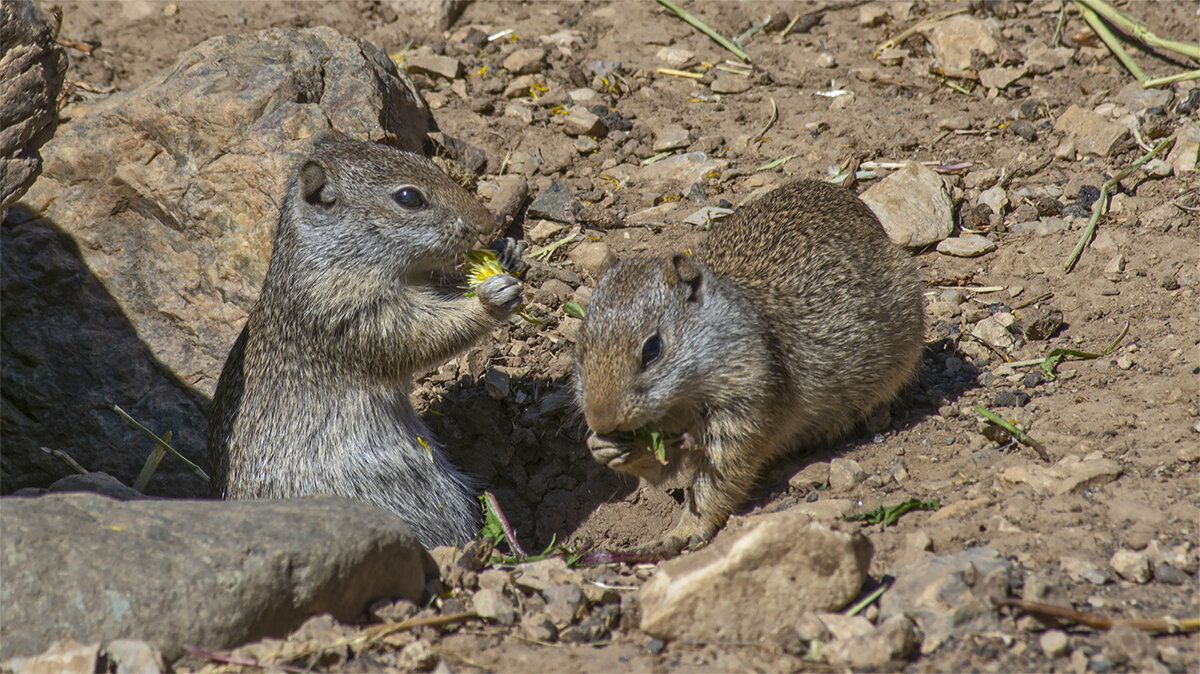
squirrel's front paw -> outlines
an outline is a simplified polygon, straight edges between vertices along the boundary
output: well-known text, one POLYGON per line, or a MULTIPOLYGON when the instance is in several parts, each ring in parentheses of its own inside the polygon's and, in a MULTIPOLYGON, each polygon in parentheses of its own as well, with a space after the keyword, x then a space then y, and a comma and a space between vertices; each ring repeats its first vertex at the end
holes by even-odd
POLYGON ((522 258, 529 244, 525 241, 511 237, 507 237, 494 242, 488 247, 495 253, 501 265, 508 273, 516 275, 522 274, 529 265, 522 258))
POLYGON ((476 294, 481 304, 492 314, 498 316, 507 316, 516 310, 521 303, 522 283, 515 277, 509 274, 496 274, 483 281, 476 289, 476 294))
POLYGON ((657 460, 654 454, 637 442, 631 433, 602 435, 591 431, 587 438, 588 448, 595 460, 611 469, 645 478, 653 484, 661 480, 663 467, 657 460))

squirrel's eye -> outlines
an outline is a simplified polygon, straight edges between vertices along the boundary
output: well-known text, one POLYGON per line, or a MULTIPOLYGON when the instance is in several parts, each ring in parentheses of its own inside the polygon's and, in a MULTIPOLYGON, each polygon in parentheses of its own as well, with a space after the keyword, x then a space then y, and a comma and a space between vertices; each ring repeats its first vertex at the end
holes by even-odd
POLYGON ((401 206, 410 209, 418 209, 422 207, 426 204, 425 198, 419 190, 413 187, 403 187, 394 194, 395 201, 401 206))
POLYGON ((643 368, 644 368, 656 361, 660 357, 662 350, 662 340, 658 334, 654 334, 646 340, 643 346, 641 362, 643 368))

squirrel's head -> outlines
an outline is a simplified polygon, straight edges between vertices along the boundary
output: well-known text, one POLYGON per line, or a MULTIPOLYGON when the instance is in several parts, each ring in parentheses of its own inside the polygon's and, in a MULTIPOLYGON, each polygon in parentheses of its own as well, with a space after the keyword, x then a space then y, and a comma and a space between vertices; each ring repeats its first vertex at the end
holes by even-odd
POLYGON ((289 236, 299 263, 327 273, 348 268, 356 272, 387 276, 421 274, 451 266, 482 237, 492 233, 494 217, 478 200, 425 157, 375 143, 352 139, 336 132, 324 131, 314 137, 312 151, 298 163, 288 190, 277 241, 289 236))
POLYGON ((577 397, 589 427, 599 434, 633 430, 649 422, 660 423, 687 402, 688 384, 703 373, 705 359, 696 357, 704 348, 704 317, 713 275, 688 255, 675 255, 665 259, 638 259, 618 262, 604 274, 593 295, 577 339, 575 364, 577 397))

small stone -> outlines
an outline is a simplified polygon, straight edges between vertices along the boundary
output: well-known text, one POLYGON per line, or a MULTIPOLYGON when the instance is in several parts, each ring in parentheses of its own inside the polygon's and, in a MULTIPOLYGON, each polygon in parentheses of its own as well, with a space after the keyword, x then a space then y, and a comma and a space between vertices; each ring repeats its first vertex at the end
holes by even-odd
POLYGON ((1055 158, 1071 161, 1075 160, 1077 152, 1074 141, 1070 139, 1066 139, 1057 146, 1054 152, 1055 158))
MULTIPOLYGON (((1134 670, 1148 671, 1143 663, 1154 660, 1157 665, 1158 650, 1149 634, 1130 625, 1120 624, 1103 633, 1101 651, 1103 657, 1109 661, 1111 670, 1113 666, 1130 665, 1134 670)), ((1104 667, 1096 668, 1097 658, 1092 658, 1092 669, 1099 674, 1104 667)))
POLYGON ((617 257, 606 243, 585 241, 577 246, 569 253, 568 258, 576 265, 595 280, 599 279, 607 268, 617 261, 617 257))
POLYGON ((518 49, 503 60, 502 66, 511 73, 515 75, 527 75, 539 72, 543 69, 546 55, 546 50, 539 48, 518 49))
POLYGON ((970 234, 944 239, 937 244, 936 249, 939 253, 957 257, 977 257, 997 249, 996 244, 985 237, 974 234, 970 234))
POLYGON ((1185 97, 1176 104, 1175 111, 1177 115, 1184 117, 1189 116, 1200 107, 1200 88, 1192 88, 1185 97))
POLYGON ((998 349, 1009 350, 1015 345, 1015 340, 1007 325, 994 314, 981 320, 970 330, 973 336, 998 349))
POLYGON ((585 109, 576 107, 565 117, 563 123, 564 133, 571 136, 585 135, 595 137, 601 137, 607 133, 607 129, 600 117, 585 109))
POLYGON ((993 405, 997 407, 1016 407, 1023 406, 1029 401, 1030 397, 1026 392, 1007 389, 1003 389, 996 392, 993 399, 993 405))
POLYGON ((438 664, 440 658, 428 641, 424 640, 417 640, 403 647, 396 658, 396 667, 401 671, 428 671, 438 664))
POLYGON ((1060 564, 1064 572, 1071 578, 1088 582, 1097 585, 1103 585, 1111 582, 1112 576, 1107 570, 1088 560, 1070 557, 1060 558, 1060 564))
POLYGON ((930 169, 916 162, 908 162, 904 168, 891 174, 863 192, 860 196, 880 220, 890 239, 896 244, 912 248, 925 246, 942 240, 950 235, 954 227, 952 204, 941 177, 930 169))
POLYGON ((1025 56, 1025 66, 1031 74, 1045 74, 1066 67, 1075 53, 1075 49, 1065 47, 1049 48, 1036 39, 1023 49, 1025 56))
POLYGON ((1116 103, 1120 104, 1129 109, 1136 111, 1141 111, 1156 107, 1165 107, 1169 105, 1173 97, 1173 92, 1168 88, 1153 88, 1145 89, 1137 82, 1129 82, 1111 99, 1116 103))
POLYGON ((562 584, 549 587, 541 591, 546 600, 546 614, 560 630, 581 617, 587 608, 587 600, 581 588, 574 584, 562 584))
POLYGON ((556 640, 558 636, 558 630, 553 621, 543 611, 524 615, 521 620, 522 631, 531 639, 542 642, 552 642, 556 640))
POLYGON ((548 220, 535 220, 530 227, 527 220, 525 234, 527 240, 537 243, 545 242, 556 236, 562 232, 567 228, 564 224, 548 220))
POLYGON ((886 66, 897 66, 902 65, 904 61, 910 54, 908 50, 896 47, 887 47, 880 51, 876 58, 879 63, 886 66))
POLYGON ((1039 639, 1039 643, 1043 652, 1048 656, 1054 658, 1060 657, 1066 655, 1070 650, 1070 644, 1067 636, 1062 630, 1052 629, 1043 633, 1039 639))
POLYGON ((857 461, 848 459, 838 458, 832 460, 829 465, 829 483, 832 491, 845 491, 851 489, 866 480, 866 472, 857 461))
POLYGON ((680 125, 676 124, 666 124, 656 132, 652 148, 654 152, 662 152, 677 149, 686 148, 692 141, 691 135, 689 131, 680 125))
POLYGON ((692 51, 680 46, 664 46, 658 50, 655 58, 673 68, 679 68, 685 65, 695 57, 692 51))
POLYGON ((1180 586, 1189 585, 1192 581, 1191 576, 1185 572, 1171 565, 1164 562, 1159 562, 1154 565, 1153 575, 1156 581, 1167 585, 1180 586))
POLYGON ((712 91, 719 94, 736 94, 745 92, 753 85, 749 78, 731 73, 720 71, 710 86, 712 91))
POLYGON ((575 223, 577 212, 582 208, 582 204, 567 185, 556 180, 551 183, 537 195, 527 208, 526 217, 533 218, 541 218, 561 222, 575 223))
POLYGON ((870 633, 873 628, 872 623, 864 617, 857 615, 851 616, 839 613, 821 613, 817 616, 835 640, 847 640, 870 633))
POLYGON ((503 625, 514 625, 516 615, 512 604, 499 590, 487 588, 476 592, 472 601, 476 612, 482 617, 493 620, 503 625))
POLYGON ((647 646, 647 650, 653 655, 656 655, 662 652, 666 645, 666 642, 661 639, 654 638, 656 639, 651 639, 647 646))
POLYGON ((893 615, 867 633, 860 636, 844 640, 839 639, 827 644, 822 648, 821 652, 827 663, 854 668, 877 668, 906 658, 921 644, 914 623, 903 615, 893 615))
POLYGON ((814 65, 819 68, 831 69, 836 67, 837 63, 833 55, 825 52, 819 54, 814 61, 814 65))
POLYGON ((889 475, 896 483, 900 483, 907 479, 909 474, 907 468, 902 460, 897 460, 889 470, 889 475))
POLYGON ((791 477, 788 481, 790 487, 806 491, 826 486, 829 480, 830 464, 826 462, 815 462, 809 464, 791 477))
POLYGON ((1147 556, 1143 553, 1123 549, 1117 551, 1109 560, 1110 565, 1121 577, 1127 580, 1141 584, 1147 583, 1151 578, 1151 568, 1147 556))
POLYGON ((460 76, 463 68, 461 62, 457 59, 452 57, 433 54, 412 53, 406 56, 405 63, 405 69, 411 73, 415 73, 452 80, 460 76))
POLYGON ((517 102, 511 102, 506 105, 504 113, 504 117, 518 120, 524 124, 529 125, 533 123, 534 115, 533 110, 524 104, 517 102))
POLYGON ((1174 172, 1174 166, 1170 163, 1161 159, 1153 159, 1144 165, 1145 172, 1152 177, 1159 178, 1163 178, 1170 177, 1174 172))
POLYGON ((591 137, 586 135, 579 135, 575 142, 575 150, 582 155, 586 155, 594 153, 598 151, 600 147, 599 143, 591 137))
POLYGON ((1198 155, 1200 155, 1200 127, 1194 124, 1184 124, 1166 160, 1172 164, 1176 176, 1196 170, 1198 155))
POLYGON ((992 212, 996 214, 1003 215, 1009 203, 1006 191, 1003 187, 997 185, 982 192, 979 197, 979 203, 984 204, 991 208, 992 212))
POLYGON ((1023 119, 1014 121, 1009 129, 1016 135, 1028 142, 1035 142, 1038 137, 1036 127, 1028 121, 1023 119))
POLYGON ((1116 363, 1118 368, 1122 370, 1128 370, 1132 368, 1134 364, 1132 360, 1127 356, 1122 356, 1117 358, 1116 363))
POLYGON ((587 104, 592 103, 598 100, 599 96, 594 90, 584 87, 569 90, 568 96, 574 104, 587 104))
POLYGON ((858 24, 863 27, 876 27, 884 24, 891 18, 888 9, 879 4, 868 4, 863 6, 859 7, 858 24))
POLYGON ((501 400, 507 397, 510 392, 510 377, 508 373, 498 368, 489 368, 486 372, 484 378, 485 387, 490 396, 497 400, 501 400))
POLYGON ((931 47, 935 59, 947 76, 976 78, 976 72, 973 66, 972 52, 977 50, 986 56, 993 57, 999 53, 1000 47, 994 32, 988 23, 968 15, 959 14, 939 21, 925 29, 924 33, 931 47))
POLYGON ((715 206, 705 206, 694 212, 683 220, 686 223, 707 230, 714 221, 729 216, 734 212, 733 209, 723 208, 715 206))
POLYGON ((979 72, 979 76, 980 84, 986 88, 993 88, 1001 90, 1006 88, 1018 79, 1024 76, 1027 72, 1025 68, 1012 68, 994 67, 985 69, 979 72))
POLYGON ((970 118, 965 113, 957 113, 948 117, 940 119, 937 123, 937 127, 941 130, 949 131, 956 130, 963 130, 970 129, 972 125, 970 118))
POLYGON ((1093 112, 1085 110, 1072 104, 1059 118, 1054 125, 1055 130, 1070 136, 1079 151, 1086 153, 1107 157, 1119 147, 1121 143, 1129 137, 1129 130, 1125 127, 1106 120, 1101 116, 1093 112))

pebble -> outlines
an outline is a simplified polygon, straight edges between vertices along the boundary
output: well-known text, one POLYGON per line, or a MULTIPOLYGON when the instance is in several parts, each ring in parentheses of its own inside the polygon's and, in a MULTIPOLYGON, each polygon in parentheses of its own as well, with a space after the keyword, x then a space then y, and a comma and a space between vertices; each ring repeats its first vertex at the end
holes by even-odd
POLYGON ((513 606, 504 596, 500 590, 488 588, 477 591, 473 598, 473 605, 476 612, 482 617, 493 620, 503 625, 510 625, 514 624, 516 616, 513 606))
POLYGON ((617 261, 617 257, 606 243, 585 241, 577 246, 568 254, 568 259, 597 281, 608 268, 617 261))
POLYGON ((1116 93, 1112 100, 1116 103, 1134 110, 1145 110, 1155 107, 1164 107, 1170 104, 1174 93, 1168 88, 1156 88, 1144 89, 1137 81, 1130 82, 1116 93))
POLYGON ((607 134, 607 129, 600 117, 587 110, 576 106, 563 120, 563 127, 566 134, 572 136, 584 135, 594 137, 599 137, 607 134))
POLYGON ((881 5, 871 3, 859 7, 858 24, 863 27, 875 27, 885 24, 890 18, 889 10, 881 5))
POLYGON ((1161 159, 1153 159, 1143 166, 1148 175, 1157 178, 1163 178, 1170 177, 1174 172, 1174 166, 1170 163, 1161 159))
POLYGON ((1056 658, 1067 654, 1070 650, 1069 640, 1067 636, 1062 630, 1052 629, 1043 633, 1039 639, 1039 643, 1043 652, 1048 656, 1056 658))
POLYGON ((1037 131, 1033 124, 1026 120, 1018 120, 1013 122, 1010 128, 1012 132, 1023 139, 1028 142, 1035 142, 1038 137, 1037 131))
POLYGON ((1078 151, 1103 157, 1107 157, 1129 137, 1129 130, 1125 127, 1107 120, 1097 113, 1085 110, 1072 104, 1055 122, 1055 130, 1066 134, 1073 140, 1078 151))
POLYGON ((1112 576, 1107 570, 1088 560, 1071 557, 1060 558, 1060 564, 1064 573, 1076 580, 1082 580, 1097 585, 1103 585, 1111 582, 1112 576))
POLYGON ((1198 155, 1200 151, 1200 128, 1193 124, 1189 125, 1185 124, 1179 134, 1172 149, 1168 155, 1167 161, 1172 164, 1176 176, 1196 170, 1198 155))
POLYGON ((669 66, 673 68, 679 68, 685 65, 694 58, 694 53, 686 48, 678 46, 664 46, 657 51, 656 58, 669 66))
POLYGON ((996 214, 1003 215, 1009 202, 1005 189, 998 185, 990 188, 982 192, 979 197, 979 203, 984 204, 991 208, 992 212, 996 214))
POLYGON ((405 68, 408 72, 421 74, 453 80, 461 75, 463 67, 461 62, 453 57, 431 54, 411 53, 406 56, 405 63, 405 68))
POLYGON ((1157 562, 1153 568, 1153 574, 1156 581, 1167 585, 1182 586, 1189 585, 1192 581, 1191 576, 1185 572, 1171 565, 1164 562, 1157 562))
POLYGON ((528 207, 526 213, 526 218, 538 218, 561 222, 574 223, 579 210, 582 208, 582 204, 571 189, 564 183, 556 180, 550 182, 546 188, 541 190, 528 207))
POLYGON ((694 212, 683 221, 688 224, 706 229, 711 226, 713 221, 729 216, 734 212, 733 209, 723 208, 715 206, 705 206, 694 212))
POLYGON ((994 32, 988 23, 968 15, 959 14, 939 21, 925 29, 924 34, 931 47, 935 59, 941 66, 946 76, 975 78, 976 74, 972 68, 972 50, 979 50, 988 56, 995 57, 999 52, 1000 48, 994 32))
POLYGON ((574 584, 563 584, 549 587, 541 591, 546 601, 546 613, 556 626, 561 629, 570 624, 583 615, 587 607, 587 600, 581 588, 574 584))
POLYGON ((685 148, 692 142, 691 133, 682 126, 678 124, 666 124, 655 133, 654 142, 652 148, 655 153, 685 148))
POLYGON ((716 77, 710 86, 712 91, 719 94, 736 94, 745 92, 753 85, 749 78, 721 71, 716 77))
POLYGON ((995 67, 982 69, 978 74, 981 85, 986 88, 993 88, 1002 90, 1006 88, 1018 79, 1026 75, 1027 71, 1024 67, 1013 68, 995 67))
POLYGON ((546 50, 539 48, 518 49, 503 60, 502 66, 511 73, 515 75, 527 75, 539 72, 545 67, 546 50))
POLYGON ((1029 402, 1030 397, 1026 392, 1008 389, 1003 389, 997 391, 993 398, 993 405, 997 407, 1022 407, 1029 402))
POLYGON ((977 257, 996 250, 996 244, 985 237, 975 234, 968 234, 942 240, 937 244, 936 249, 939 253, 957 257, 977 257))
POLYGON ((893 615, 867 633, 850 639, 839 639, 825 645, 821 651, 823 657, 829 664, 857 668, 877 668, 906 658, 917 648, 921 641, 913 622, 903 615, 893 615))
POLYGON ((1042 308, 1038 307, 1030 307, 1023 310, 1020 326, 1026 339, 1032 341, 1037 341, 1049 339, 1059 331, 1063 324, 1063 313, 1058 309, 1051 307, 1042 308))
POLYGON ((1124 579, 1141 584, 1147 583, 1152 578, 1150 563, 1145 553, 1122 549, 1117 551, 1109 560, 1110 566, 1124 579))
POLYGON ((828 484, 830 468, 830 464, 826 462, 815 462, 809 464, 789 478, 788 483, 790 487, 806 491, 817 488, 823 487, 828 484))
POLYGON ((599 96, 594 90, 584 87, 568 90, 568 96, 574 104, 584 104, 591 103, 598 100, 599 96))
POLYGON ((521 620, 521 627, 526 636, 536 641, 547 642, 554 642, 558 637, 558 629, 548 615, 543 612, 535 612, 524 615, 521 620))
POLYGON ((866 473, 859 463, 850 459, 837 458, 832 460, 829 465, 829 482, 831 491, 845 491, 851 489, 866 480, 866 473))
POLYGON ((1075 144, 1072 140, 1066 139, 1059 144, 1054 151, 1055 158, 1071 161, 1075 160, 1077 152, 1075 144))
POLYGON ((1014 322, 1013 315, 1005 312, 999 312, 979 321, 970 331, 973 336, 998 349, 1005 350, 1011 349, 1015 344, 1015 339, 1009 328, 1014 322))
POLYGON ((1107 262, 1104 268, 1104 273, 1107 275, 1118 275, 1125 270, 1126 260, 1123 254, 1118 254, 1107 262))
POLYGON ((1188 116, 1195 112, 1200 106, 1200 88, 1194 88, 1188 92, 1187 96, 1178 102, 1175 108, 1175 112, 1181 116, 1188 116))
POLYGON ((534 115, 533 110, 524 104, 517 102, 511 102, 506 105, 503 117, 515 119, 527 125, 533 124, 534 115))
POLYGON ((953 230, 952 204, 941 177, 929 168, 915 162, 909 162, 901 169, 889 175, 863 192, 860 197, 876 215, 892 241, 897 244, 908 247, 923 247, 947 238, 953 230))
POLYGON ((590 136, 586 135, 579 135, 575 142, 575 149, 579 154, 584 155, 591 154, 599 150, 600 144, 590 136))
POLYGON ((1134 364, 1132 360, 1127 356, 1120 356, 1116 361, 1117 367, 1122 370, 1128 370, 1132 368, 1134 364))
POLYGON ((837 62, 832 54, 823 52, 816 57, 814 64, 816 67, 829 69, 837 67, 837 62))

